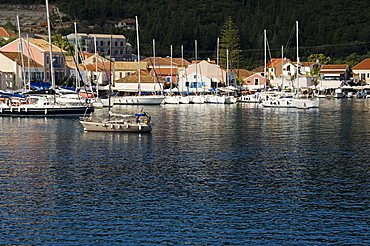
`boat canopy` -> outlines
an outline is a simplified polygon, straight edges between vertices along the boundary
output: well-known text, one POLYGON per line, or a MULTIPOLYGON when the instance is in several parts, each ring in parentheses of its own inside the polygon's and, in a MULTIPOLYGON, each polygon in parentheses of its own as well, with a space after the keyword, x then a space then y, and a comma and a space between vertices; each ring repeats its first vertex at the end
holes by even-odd
POLYGON ((50 83, 42 82, 31 82, 30 85, 30 87, 34 89, 39 91, 46 90, 50 89, 51 88, 51 84, 50 83))

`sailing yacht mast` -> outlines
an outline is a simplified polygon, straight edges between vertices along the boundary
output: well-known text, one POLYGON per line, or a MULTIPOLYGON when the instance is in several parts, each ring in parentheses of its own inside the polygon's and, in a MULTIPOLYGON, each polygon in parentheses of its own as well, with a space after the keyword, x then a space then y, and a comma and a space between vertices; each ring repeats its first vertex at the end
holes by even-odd
MULTIPOLYGON (((155 80, 156 83, 157 80, 156 69, 155 64, 156 66, 156 60, 155 45, 155 39, 153 39, 153 57, 154 59, 153 64, 153 68, 155 80)), ((154 88, 153 88, 155 92, 155 82, 154 84, 154 88)))
POLYGON ((31 90, 31 78, 30 63, 30 46, 29 37, 27 33, 27 45, 28 61, 28 80, 29 90, 31 90))
POLYGON ((46 0, 46 7, 47 15, 48 33, 48 39, 50 46, 49 55, 50 69, 50 73, 52 85, 52 90, 55 90, 55 78, 53 62, 52 48, 51 35, 51 27, 50 22, 49 9, 48 0, 46 0))
POLYGON ((300 89, 299 80, 299 61, 300 63, 299 58, 299 46, 298 48, 299 43, 299 39, 298 35, 299 31, 298 26, 298 21, 296 21, 296 37, 297 49, 296 53, 297 51, 297 67, 296 71, 297 83, 297 96, 299 93, 299 87, 300 89))
POLYGON ((135 16, 136 24, 137 43, 137 54, 138 58, 137 56, 138 66, 138 95, 141 96, 141 79, 140 70, 141 72, 140 63, 140 51, 139 42, 140 44, 139 39, 139 31, 138 18, 139 17, 135 16))
POLYGON ((267 41, 266 28, 264 31, 264 79, 265 77, 264 85, 264 89, 266 95, 267 83, 267 41))
MULTIPOLYGON (((182 76, 182 78, 184 78, 185 72, 183 61, 184 60, 184 56, 183 45, 181 45, 181 59, 182 57, 181 62, 181 67, 183 72, 184 72, 182 76)), ((183 80, 181 91, 181 95, 183 95, 183 92, 184 82, 183 80)))
POLYGON ((282 56, 282 70, 281 79, 282 77, 281 85, 282 89, 284 86, 284 72, 283 74, 284 69, 283 71, 284 65, 284 47, 282 44, 281 48, 282 56))
POLYGON ((173 70, 172 72, 173 60, 173 47, 171 44, 170 49, 170 62, 171 66, 170 71, 170 92, 172 96, 173 81, 172 83, 172 76, 173 72, 172 74, 173 70))
POLYGON ((19 46, 21 57, 22 68, 21 73, 21 80, 24 85, 24 88, 26 92, 26 88, 25 73, 25 69, 23 53, 23 40, 21 36, 20 25, 19 21, 19 17, 17 14, 17 24, 18 28, 19 42, 19 46))
POLYGON ((75 70, 76 74, 75 81, 76 85, 76 89, 80 87, 80 85, 78 79, 78 69, 79 61, 78 48, 77 31, 77 24, 78 23, 74 22, 75 39, 75 58, 76 72, 75 70))
POLYGON ((226 75, 226 86, 229 86, 229 51, 230 50, 226 49, 226 72, 227 70, 226 75))
POLYGON ((217 47, 216 56, 216 60, 217 62, 216 63, 218 67, 219 64, 219 49, 220 41, 218 36, 217 41, 217 47))
POLYGON ((95 59, 95 66, 96 82, 96 88, 97 98, 99 98, 99 89, 98 74, 98 60, 97 49, 96 38, 94 35, 94 43, 95 59))
MULTIPOLYGON (((111 33, 110 44, 110 57, 109 62, 110 60, 109 64, 110 68, 109 66, 109 75, 110 73, 109 79, 109 83, 108 100, 108 111, 110 112, 111 110, 111 99, 112 83, 112 35, 111 33)), ((110 114, 109 114, 108 118, 110 119, 110 114)))
POLYGON ((196 94, 198 94, 198 73, 197 68, 198 70, 197 54, 197 40, 195 40, 195 59, 196 65, 195 63, 196 67, 196 94))

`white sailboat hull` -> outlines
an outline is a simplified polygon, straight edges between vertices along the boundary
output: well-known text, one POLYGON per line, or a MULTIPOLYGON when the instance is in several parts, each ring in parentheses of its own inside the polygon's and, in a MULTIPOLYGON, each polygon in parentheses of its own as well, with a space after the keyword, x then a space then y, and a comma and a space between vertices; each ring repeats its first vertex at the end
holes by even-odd
POLYGON ((205 100, 206 103, 219 104, 225 104, 225 97, 222 96, 210 95, 206 97, 205 100))
POLYGON ((164 103, 167 104, 177 104, 181 103, 179 101, 179 97, 175 96, 166 96, 164 100, 164 103))
POLYGON ((250 103, 257 103, 261 102, 261 98, 260 95, 256 94, 252 95, 244 95, 239 97, 238 100, 239 102, 250 103))
POLYGON ((115 97, 113 100, 113 104, 116 105, 159 105, 164 102, 165 96, 159 96, 153 95, 155 96, 125 96, 115 97))
POLYGON ((263 107, 278 108, 297 108, 301 109, 318 108, 319 106, 319 100, 302 99, 290 98, 272 98, 262 102, 263 107))
POLYGON ((195 104, 203 104, 205 103, 205 99, 204 96, 190 96, 189 99, 190 99, 190 103, 195 104))
POLYGON ((293 98, 270 98, 262 102, 262 104, 264 107, 275 108, 295 108, 294 104, 293 106, 292 103, 293 98))
POLYGON ((233 96, 226 96, 225 100, 225 104, 235 104, 237 102, 237 98, 233 96))
POLYGON ((188 96, 180 96, 179 99, 179 103, 182 104, 189 104, 190 102, 190 100, 188 96))
POLYGON ((296 108, 302 109, 317 108, 319 107, 319 100, 301 99, 293 99, 292 101, 292 105, 296 108))
POLYGON ((113 122, 115 121, 109 122, 97 122, 81 120, 80 122, 84 128, 85 131, 90 132, 134 132, 138 133, 143 132, 149 132, 153 129, 150 125, 143 123, 118 122, 113 122))

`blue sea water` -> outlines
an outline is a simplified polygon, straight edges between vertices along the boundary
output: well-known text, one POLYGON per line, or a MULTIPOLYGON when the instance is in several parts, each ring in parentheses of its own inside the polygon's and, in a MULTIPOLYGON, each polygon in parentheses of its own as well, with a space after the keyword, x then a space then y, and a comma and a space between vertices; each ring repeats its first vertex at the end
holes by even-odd
MULTIPOLYGON (((222 105, 171 105, 144 107, 153 117, 154 127, 152 134, 85 133, 76 118, 0 118, 0 244, 55 245, 313 245, 370 245, 370 100, 323 100, 318 110, 268 109, 252 104, 222 105)), ((116 106, 113 111, 125 113, 138 111, 142 107, 116 106)), ((104 115, 105 109, 94 113, 104 115)))

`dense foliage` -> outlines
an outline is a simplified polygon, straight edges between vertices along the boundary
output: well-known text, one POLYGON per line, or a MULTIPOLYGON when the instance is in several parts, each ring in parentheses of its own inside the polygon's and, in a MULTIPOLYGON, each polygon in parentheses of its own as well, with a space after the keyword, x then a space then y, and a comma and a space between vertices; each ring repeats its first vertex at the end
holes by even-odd
MULTIPOLYGON (((216 42, 227 17, 231 16, 240 35, 241 55, 248 64, 257 64, 263 56, 263 29, 267 30, 268 41, 272 56, 281 56, 280 47, 284 44, 286 55, 294 60, 295 48, 294 26, 297 19, 299 21, 300 29, 299 45, 303 62, 312 53, 322 54, 333 58, 345 60, 351 53, 353 57, 366 55, 370 45, 370 5, 367 0, 278 0, 274 1, 268 0, 182 0, 178 1, 162 0, 78 0, 71 1, 60 0, 48 1, 57 4, 63 12, 69 14, 72 20, 77 19, 82 26, 95 25, 95 30, 110 32, 123 32, 112 28, 113 21, 128 18, 133 18, 136 14, 139 18, 142 51, 142 55, 151 55, 151 40, 156 39, 157 53, 162 56, 170 54, 170 45, 174 44, 174 55, 180 55, 180 44, 184 45, 187 58, 194 56, 194 40, 198 39, 198 50, 199 56, 205 58, 209 57, 214 59, 216 55, 216 42)), ((24 3, 28 4, 38 2, 43 3, 44 1, 8 1, 1 0, 0 2, 24 3)), ((135 33, 124 32, 131 42, 135 46, 135 33)))

